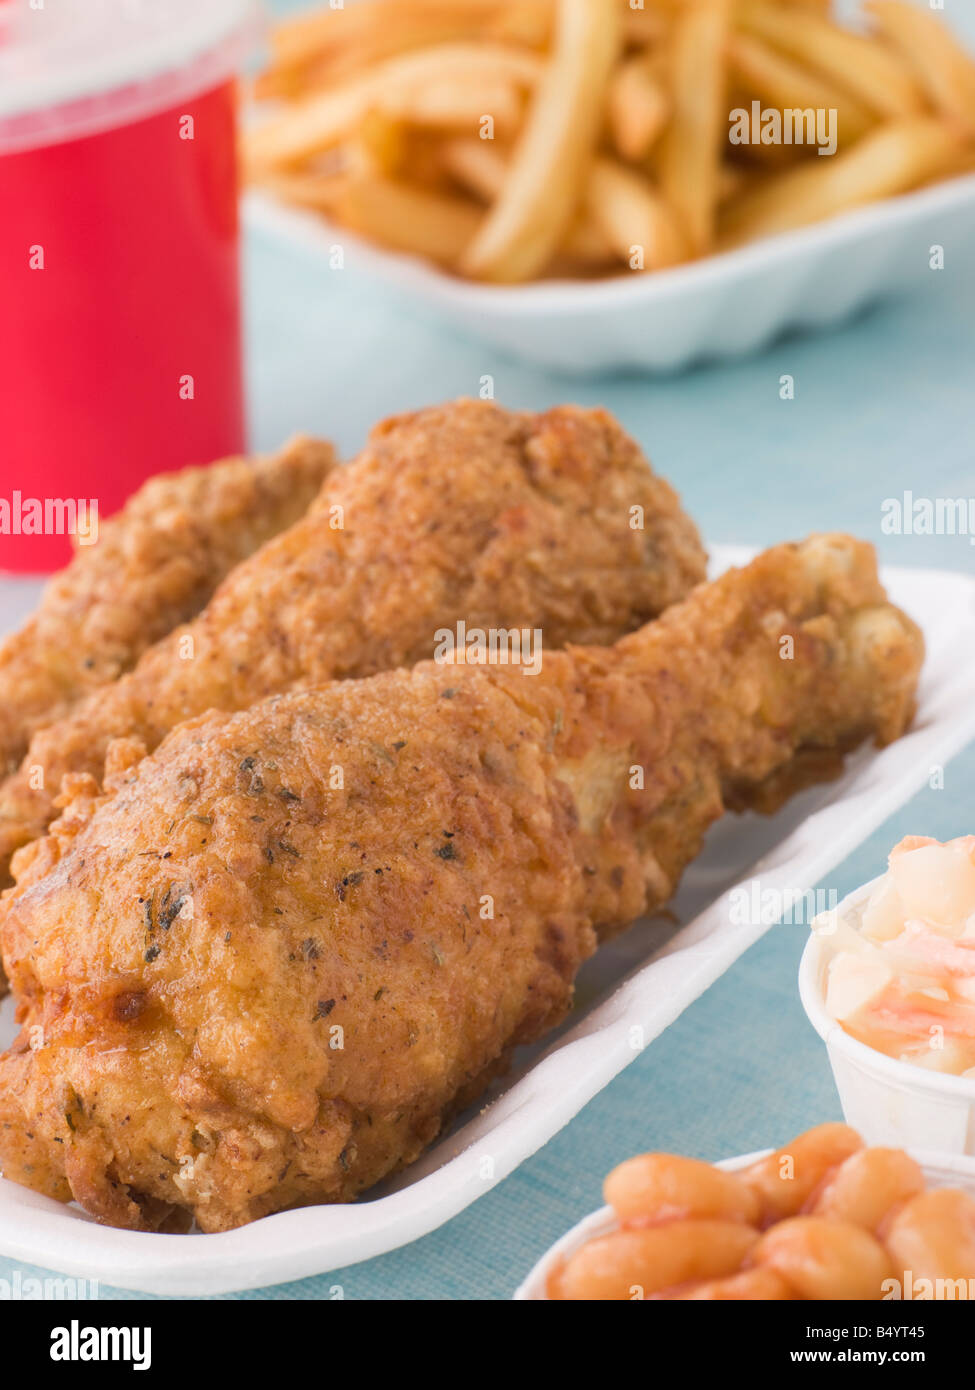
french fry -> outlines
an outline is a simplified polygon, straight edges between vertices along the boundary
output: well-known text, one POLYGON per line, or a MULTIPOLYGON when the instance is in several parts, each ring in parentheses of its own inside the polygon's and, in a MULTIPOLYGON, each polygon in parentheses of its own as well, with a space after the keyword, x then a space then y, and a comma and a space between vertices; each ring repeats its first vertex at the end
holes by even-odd
POLYGON ((599 224, 584 207, 571 224, 559 248, 560 255, 586 269, 604 268, 616 260, 615 250, 599 224))
POLYGON ((872 39, 840 28, 812 12, 784 11, 775 3, 748 3, 742 8, 740 24, 747 32, 765 41, 806 68, 834 82, 880 117, 894 118, 922 113, 926 106, 923 92, 911 70, 899 55, 872 39))
POLYGON ((441 44, 469 40, 496 41, 542 48, 551 29, 554 0, 441 0, 359 0, 355 5, 299 16, 278 26, 271 34, 273 63, 258 79, 254 89, 259 97, 296 97, 315 86, 345 78, 375 63, 405 52, 441 44))
POLYGON ((474 236, 483 217, 483 210, 462 199, 415 188, 399 181, 374 177, 363 177, 348 181, 334 205, 336 217, 352 230, 391 249, 428 258, 442 264, 453 265, 474 236))
POLYGON ((421 89, 406 90, 399 94, 394 91, 383 94, 380 103, 381 109, 411 123, 449 131, 476 130, 482 120, 489 118, 496 132, 511 132, 518 126, 522 112, 522 103, 519 89, 513 82, 487 77, 475 81, 446 72, 433 79, 421 89))
POLYGON ((268 120, 245 131, 242 146, 244 162, 249 178, 260 178, 270 172, 299 162, 338 144, 353 133, 374 103, 378 86, 372 76, 366 76, 343 88, 320 93, 268 120))
POLYGON ((508 0, 508 4, 494 5, 494 13, 485 26, 485 36, 504 43, 520 43, 532 48, 542 48, 549 42, 552 32, 555 8, 554 0, 508 0))
POLYGON ((639 55, 623 62, 615 71, 610 82, 607 97, 607 114, 609 130, 617 151, 623 159, 634 163, 644 159, 666 124, 671 108, 670 98, 661 82, 656 79, 645 56, 639 55))
POLYGON ((586 197, 586 206, 591 220, 599 226, 612 249, 631 269, 654 270, 675 264, 686 258, 688 246, 679 222, 673 211, 646 177, 613 160, 602 158, 596 160, 590 172, 586 197))
POLYGON ((508 162, 496 141, 483 140, 477 137, 457 137, 443 141, 440 149, 444 171, 471 194, 486 203, 492 203, 500 194, 507 176, 508 162))
POLYGON ((744 165, 727 162, 721 168, 719 179, 719 206, 727 203, 755 187, 762 176, 759 172, 744 165))
POLYGON ((405 161, 407 146, 403 125, 380 110, 372 110, 367 113, 358 127, 350 148, 350 162, 361 172, 388 177, 398 175, 405 161))
MULTIPOLYGON (((487 203, 493 202, 503 188, 507 173, 508 158, 495 142, 460 137, 443 142, 441 148, 444 170, 469 193, 487 203)), ((570 225, 558 249, 565 257, 584 266, 604 265, 614 259, 614 250, 599 224, 583 207, 570 225)))
POLYGON ((698 4, 686 6, 675 22, 670 42, 672 118, 661 140, 658 165, 661 189, 667 203, 676 209, 683 222, 692 253, 701 254, 709 247, 713 234, 714 212, 717 204, 721 150, 727 134, 726 83, 726 52, 730 7, 729 0, 701 0, 698 4))
POLYGON ((718 243, 721 250, 744 242, 789 231, 879 199, 904 193, 943 174, 958 156, 959 145, 941 119, 927 115, 888 123, 866 136, 853 147, 830 158, 811 160, 793 171, 768 179, 759 189, 728 204, 721 216, 718 243))
POLYGON ((337 10, 330 7, 301 13, 274 26, 270 36, 270 45, 276 61, 297 63, 336 49, 349 48, 362 52, 365 61, 373 61, 377 55, 369 49, 370 41, 381 35, 420 45, 440 42, 443 25, 452 25, 463 34, 478 37, 483 26, 497 12, 497 0, 413 0, 408 6, 401 0, 361 0, 337 10))
POLYGON ((444 169, 441 153, 441 146, 450 136, 441 131, 403 125, 404 151, 399 176, 413 185, 433 191, 450 192, 449 181, 444 169))
POLYGON ((868 0, 864 7, 883 35, 911 66, 922 85, 933 107, 958 125, 969 138, 975 137, 975 63, 940 20, 932 13, 900 0, 868 0))
POLYGON ((346 139, 373 108, 403 120, 475 128, 481 115, 494 115, 500 125, 506 119, 517 119, 517 102, 511 91, 534 84, 543 68, 538 56, 513 47, 471 43, 436 47, 388 60, 344 84, 304 99, 246 134, 244 144, 247 165, 253 171, 294 164, 346 139))
POLYGON ((671 16, 665 8, 648 8, 634 10, 623 0, 621 18, 622 37, 625 43, 636 45, 652 45, 658 43, 668 33, 671 16))
POLYGON ((749 91, 765 105, 779 109, 836 110, 838 138, 841 146, 846 146, 860 138, 876 121, 861 103, 831 82, 749 34, 737 33, 731 37, 729 48, 732 70, 739 85, 749 91))
POLYGON ((653 23, 657 18, 668 24, 698 0, 616 0, 617 5, 623 10, 624 15, 629 14, 635 17, 634 23, 646 22, 653 23))
POLYGON ((518 282, 541 272, 565 233, 573 214, 581 172, 591 156, 599 132, 608 78, 619 47, 617 13, 602 0, 560 0, 554 46, 545 76, 539 84, 514 152, 503 191, 462 259, 461 269, 473 277, 503 282, 518 282))
MULTIPOLYGON (((748 143, 735 146, 733 157, 751 165, 780 170, 794 165, 814 152, 809 145, 783 142, 777 143, 748 143)), ((750 110, 753 94, 733 85, 727 100, 729 114, 736 109, 750 110)))
POLYGON ((348 185, 348 175, 344 172, 326 174, 302 171, 292 172, 268 173, 261 181, 260 186, 283 202, 298 207, 330 213, 334 211, 338 202, 348 185))

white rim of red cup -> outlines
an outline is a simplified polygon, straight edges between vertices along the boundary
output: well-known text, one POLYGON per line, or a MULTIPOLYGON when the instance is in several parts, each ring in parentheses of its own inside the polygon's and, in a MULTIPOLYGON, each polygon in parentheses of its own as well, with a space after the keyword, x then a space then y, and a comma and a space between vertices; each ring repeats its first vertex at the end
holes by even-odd
POLYGON ((247 60, 262 31, 259 0, 83 0, 44 0, 43 7, 34 9, 28 0, 0 0, 0 155, 74 139, 138 121, 220 84, 233 76, 247 60))

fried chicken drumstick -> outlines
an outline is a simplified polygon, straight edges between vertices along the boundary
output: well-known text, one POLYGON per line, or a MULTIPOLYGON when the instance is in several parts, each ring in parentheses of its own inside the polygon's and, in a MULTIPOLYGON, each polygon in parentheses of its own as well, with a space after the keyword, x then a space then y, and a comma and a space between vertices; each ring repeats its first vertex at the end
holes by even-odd
POLYGON ((19 631, 0 643, 0 777, 15 770, 37 729, 65 716, 84 697, 130 670, 146 648, 205 607, 223 576, 270 538, 291 525, 304 513, 335 461, 331 445, 299 437, 272 458, 229 458, 205 468, 192 468, 150 479, 115 517, 101 523, 98 541, 90 548, 80 547, 71 563, 48 584, 38 610, 19 631))
POLYGON ((694 594, 615 646, 546 653, 542 672, 434 663, 272 698, 236 715, 212 712, 177 729, 149 759, 122 744, 105 796, 83 779, 52 834, 18 856, 19 885, 5 903, 0 942, 20 1003, 21 1036, 0 1061, 0 1163, 6 1176, 123 1227, 174 1227, 194 1215, 204 1231, 222 1231, 292 1205, 348 1200, 414 1158, 504 1065, 511 1048, 539 1037, 568 1011, 577 969, 603 935, 666 901, 729 793, 740 803, 809 747, 848 748, 861 739, 893 740, 910 720, 923 643, 913 623, 885 600, 870 547, 839 535, 778 547, 694 594))
POLYGON ((44 833, 64 774, 86 772, 100 778, 111 739, 135 735, 151 750, 177 724, 208 709, 240 710, 271 694, 330 679, 372 674, 433 655, 436 631, 463 618, 469 626, 542 628, 548 648, 574 641, 608 643, 659 613, 704 577, 705 557, 697 532, 670 486, 651 471, 637 446, 606 412, 563 407, 537 415, 508 412, 488 402, 461 401, 390 420, 375 429, 358 460, 331 473, 309 513, 233 571, 201 615, 148 650, 132 672, 35 736, 19 770, 0 789, 0 888, 13 850, 44 833))

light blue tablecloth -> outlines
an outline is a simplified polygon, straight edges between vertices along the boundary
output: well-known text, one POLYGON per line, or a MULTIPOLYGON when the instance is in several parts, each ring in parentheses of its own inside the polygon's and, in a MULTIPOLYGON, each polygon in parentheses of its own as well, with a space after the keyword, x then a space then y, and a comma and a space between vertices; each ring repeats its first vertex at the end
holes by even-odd
MULTIPOLYGON (((931 276, 929 287, 908 300, 879 307, 837 332, 781 342, 761 356, 672 378, 559 379, 500 357, 478 342, 456 336, 435 318, 391 308, 381 290, 346 273, 324 275, 298 251, 252 240, 246 250, 248 372, 254 445, 271 448, 298 428, 334 438, 347 454, 359 447, 370 424, 388 413, 478 391, 479 376, 491 372, 502 404, 535 409, 566 400, 607 406, 643 444, 658 470, 674 482, 708 539, 765 544, 820 529, 847 529, 875 541, 888 563, 975 570, 975 549, 965 538, 884 537, 880 531, 881 502, 908 489, 929 496, 975 496, 975 275, 959 263, 931 276), (778 377, 787 371, 796 380, 796 400, 779 400, 778 377)), ((581 1215, 599 1204, 601 1177, 617 1160, 652 1146, 715 1159, 786 1139, 811 1124, 840 1114, 824 1051, 801 1011, 794 982, 805 930, 792 926, 774 928, 541 1152, 462 1215, 410 1247, 341 1271, 244 1297, 317 1299, 339 1284, 352 1299, 506 1299, 542 1251, 581 1215)), ((945 789, 921 794, 845 860, 825 885, 843 893, 880 870, 888 847, 908 830, 946 837, 975 830, 974 745, 948 767, 945 789)))

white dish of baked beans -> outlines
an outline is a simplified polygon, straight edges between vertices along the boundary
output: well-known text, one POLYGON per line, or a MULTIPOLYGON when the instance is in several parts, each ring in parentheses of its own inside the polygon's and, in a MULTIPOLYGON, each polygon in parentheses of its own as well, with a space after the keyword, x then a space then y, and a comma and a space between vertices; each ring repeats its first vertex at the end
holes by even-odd
POLYGON ((671 1154, 645 1154, 625 1161, 609 1174, 603 1187, 608 1205, 584 1218, 543 1256, 514 1295, 519 1301, 733 1301, 933 1299, 975 1299, 975 1158, 868 1146, 850 1126, 824 1123, 779 1148, 732 1158, 715 1165, 671 1154))

